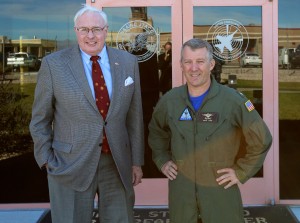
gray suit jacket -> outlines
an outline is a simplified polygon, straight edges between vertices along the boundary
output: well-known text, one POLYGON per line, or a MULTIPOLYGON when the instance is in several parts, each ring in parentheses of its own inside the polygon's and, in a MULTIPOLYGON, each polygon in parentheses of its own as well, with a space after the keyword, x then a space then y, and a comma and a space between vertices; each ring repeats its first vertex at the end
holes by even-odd
POLYGON ((53 53, 43 58, 41 67, 39 71, 32 112, 32 119, 30 125, 30 130, 34 143, 34 154, 39 167, 48 162, 48 171, 57 181, 78 191, 84 191, 89 187, 95 174, 100 157, 103 128, 105 129, 111 151, 125 188, 132 188, 132 165, 143 166, 144 158, 143 123, 140 84, 138 65, 136 57, 126 52, 107 47, 110 62, 113 88, 111 102, 106 120, 103 119, 99 112, 85 76, 83 64, 78 46, 53 53), (129 77, 133 78, 133 83, 125 87, 125 80, 129 77))

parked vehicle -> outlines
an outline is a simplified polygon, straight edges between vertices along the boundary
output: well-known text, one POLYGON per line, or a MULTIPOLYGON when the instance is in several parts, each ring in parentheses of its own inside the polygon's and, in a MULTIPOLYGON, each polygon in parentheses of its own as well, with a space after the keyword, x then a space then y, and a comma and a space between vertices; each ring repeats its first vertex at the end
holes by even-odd
POLYGON ((291 66, 290 62, 292 54, 296 51, 296 48, 283 48, 279 50, 278 55, 278 63, 279 67, 287 69, 289 69, 291 66))
POLYGON ((14 69, 22 67, 26 67, 33 70, 38 70, 40 66, 41 63, 40 62, 36 56, 25 52, 20 52, 16 53, 10 54, 8 58, 7 59, 7 64, 8 66, 12 66, 12 69, 14 69))
POLYGON ((241 67, 251 66, 262 67, 262 60, 258 54, 257 53, 247 52, 243 54, 240 60, 240 63, 241 67))
POLYGON ((297 47, 295 52, 291 55, 291 60, 290 62, 291 68, 295 68, 299 66, 300 66, 300 45, 297 46, 299 47, 297 47))

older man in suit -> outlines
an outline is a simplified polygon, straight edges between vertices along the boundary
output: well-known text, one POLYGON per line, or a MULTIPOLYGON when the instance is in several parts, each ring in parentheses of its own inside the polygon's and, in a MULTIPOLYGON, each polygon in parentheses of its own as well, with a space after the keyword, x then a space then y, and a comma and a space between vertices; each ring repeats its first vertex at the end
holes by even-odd
POLYGON ((107 35, 107 17, 105 13, 86 4, 75 15, 74 20, 78 46, 62 50, 45 57, 39 70, 31 121, 30 129, 34 142, 34 153, 38 166, 47 168, 52 219, 53 223, 90 223, 92 219, 92 214, 95 195, 98 193, 100 222, 121 223, 133 223, 134 187, 141 182, 144 152, 143 137, 143 123, 140 84, 138 65, 136 57, 126 52, 107 47, 104 42, 107 35))

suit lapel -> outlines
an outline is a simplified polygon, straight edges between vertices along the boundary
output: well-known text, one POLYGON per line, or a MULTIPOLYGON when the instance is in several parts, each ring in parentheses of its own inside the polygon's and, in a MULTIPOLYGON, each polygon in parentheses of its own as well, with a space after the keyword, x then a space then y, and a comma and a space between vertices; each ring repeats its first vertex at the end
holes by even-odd
POLYGON ((70 68, 72 72, 71 72, 78 84, 82 90, 87 99, 96 111, 98 111, 96 104, 91 92, 85 73, 81 56, 78 46, 73 48, 71 53, 70 55, 70 59, 68 63, 69 67, 70 68))
MULTIPOLYGON (((81 55, 78 46, 74 47, 69 55, 69 59, 68 64, 72 72, 71 72, 87 99, 96 111, 98 111, 96 104, 93 97, 87 80, 85 75, 81 55)), ((124 83, 122 83, 123 78, 122 77, 123 73, 122 71, 120 59, 118 55, 114 49, 107 47, 107 50, 110 63, 110 67, 112 78, 112 92, 111 101, 107 117, 108 118, 114 108, 117 104, 120 96, 118 92, 124 83)))
POLYGON ((122 80, 123 80, 122 76, 123 72, 122 73, 120 59, 114 49, 107 47, 107 51, 110 63, 110 67, 112 78, 112 94, 111 101, 109 109, 107 116, 108 119, 109 117, 109 116, 116 105, 118 100, 120 100, 120 95, 118 94, 120 90, 120 87, 122 87, 122 80))

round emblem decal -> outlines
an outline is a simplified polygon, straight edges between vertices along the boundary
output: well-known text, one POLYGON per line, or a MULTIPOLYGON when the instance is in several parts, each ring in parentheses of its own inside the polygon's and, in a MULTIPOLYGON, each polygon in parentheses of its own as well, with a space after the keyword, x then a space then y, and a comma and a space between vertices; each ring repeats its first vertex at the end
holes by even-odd
POLYGON ((212 45, 214 49, 214 56, 221 60, 227 61, 231 61, 237 59, 243 55, 247 49, 249 42, 249 38, 248 33, 244 26, 239 22, 235 20, 231 19, 222 19, 213 24, 210 28, 207 34, 207 41, 211 40, 212 45))
POLYGON ((128 52, 137 56, 139 62, 143 62, 149 59, 156 53, 158 44, 157 45, 158 36, 155 30, 151 25, 146 22, 140 20, 136 20, 127 23, 122 26, 117 35, 116 42, 118 48, 124 50, 128 51, 128 52))

